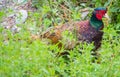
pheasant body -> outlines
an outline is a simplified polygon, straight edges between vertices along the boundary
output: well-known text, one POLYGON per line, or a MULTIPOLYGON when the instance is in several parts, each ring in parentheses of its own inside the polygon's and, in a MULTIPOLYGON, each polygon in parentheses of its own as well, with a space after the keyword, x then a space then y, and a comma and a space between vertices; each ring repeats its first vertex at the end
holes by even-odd
MULTIPOLYGON (((106 9, 104 8, 99 8, 95 9, 93 13, 91 18, 89 19, 91 20, 79 21, 66 23, 61 26, 58 26, 52 29, 47 31, 47 32, 43 34, 43 38, 47 38, 51 40, 53 44, 54 42, 55 44, 57 43, 62 39, 63 39, 62 33, 67 30, 68 31, 76 34, 77 41, 81 42, 85 42, 89 43, 93 42, 95 46, 96 47, 92 50, 96 50, 100 47, 103 34, 102 30, 104 26, 102 21, 102 17, 105 15, 106 11, 106 9)), ((75 45, 71 47, 67 46, 69 47, 68 49, 74 48, 75 45)))
MULTIPOLYGON (((89 20, 85 20, 87 21, 82 21, 77 23, 79 27, 79 29, 77 33, 79 34, 77 35, 78 37, 77 36, 79 42, 80 41, 84 42, 84 41, 88 43, 90 43, 94 42, 95 47, 95 51, 98 47, 99 49, 99 45, 100 46, 103 34, 104 33, 100 30, 97 30, 93 27, 91 25, 89 20)), ((103 25, 102 26, 103 28, 103 25)), ((102 28, 101 27, 101 29, 102 29, 102 28)))

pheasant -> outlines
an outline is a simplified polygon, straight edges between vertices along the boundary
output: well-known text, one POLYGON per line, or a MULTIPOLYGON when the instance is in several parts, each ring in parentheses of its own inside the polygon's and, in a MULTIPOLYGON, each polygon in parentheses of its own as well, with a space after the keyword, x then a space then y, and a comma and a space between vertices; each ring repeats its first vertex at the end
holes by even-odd
MULTIPOLYGON (((49 30, 47 31, 43 34, 42 35, 43 39, 44 38, 50 39, 52 43, 57 44, 58 44, 59 47, 61 47, 62 45, 63 44, 59 41, 65 38, 64 37, 62 34, 66 31, 70 32, 75 33, 76 38, 78 42, 84 42, 91 43, 93 42, 95 47, 94 47, 93 51, 97 50, 101 45, 101 42, 103 34, 102 28, 103 30, 104 26, 102 19, 105 15, 107 11, 107 9, 102 7, 98 7, 97 9, 96 7, 92 13, 92 15, 90 19, 90 20, 79 21, 71 22, 66 23, 60 26, 57 26, 51 29, 47 29, 49 30)), ((74 43, 73 39, 71 43, 70 41, 70 45, 67 46, 66 49, 71 49, 75 47, 77 43, 74 44, 73 41, 74 43)))

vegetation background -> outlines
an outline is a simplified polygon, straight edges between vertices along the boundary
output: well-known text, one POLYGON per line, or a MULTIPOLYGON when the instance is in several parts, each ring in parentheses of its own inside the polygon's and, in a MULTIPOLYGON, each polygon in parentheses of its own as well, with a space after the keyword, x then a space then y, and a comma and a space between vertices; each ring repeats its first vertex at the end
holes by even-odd
MULTIPOLYGON (((33 12, 32 11, 28 11, 28 17, 27 19, 24 23, 20 24, 16 24, 18 25, 16 26, 21 28, 20 32, 14 33, 9 29, 4 29, 4 28, 1 23, 0 26, 0 77, 120 77, 120 0, 67 0, 32 0, 32 7, 37 8, 37 10, 33 12), (83 19, 81 17, 81 15, 80 10, 84 8, 88 7, 92 9, 96 7, 102 7, 100 6, 104 7, 103 6, 108 8, 108 12, 111 21, 109 23, 104 29, 104 34, 101 47, 98 51, 100 54, 98 61, 94 63, 92 61, 93 57, 91 54, 90 50, 91 50, 93 46, 92 44, 86 45, 88 44, 81 45, 81 44, 73 49, 74 50, 69 50, 70 54, 69 56, 69 60, 66 59, 62 57, 56 57, 56 53, 60 52, 69 51, 67 50, 58 48, 57 45, 46 44, 46 40, 42 40, 38 39, 34 40, 35 39, 31 38, 31 34, 40 34, 50 27, 53 27, 64 23, 68 21, 74 20, 75 21, 79 20, 84 20, 89 18, 91 14, 89 14, 87 18, 83 19), (81 51, 85 54, 80 54, 79 51, 81 51), (82 49, 79 48, 82 47, 82 49)), ((0 10, 0 22, 8 15, 12 12, 11 8, 7 9, 4 8, 0 10)), ((72 39, 72 36, 68 37, 72 39)), ((28 0, 23 0, 26 1, 28 0)))

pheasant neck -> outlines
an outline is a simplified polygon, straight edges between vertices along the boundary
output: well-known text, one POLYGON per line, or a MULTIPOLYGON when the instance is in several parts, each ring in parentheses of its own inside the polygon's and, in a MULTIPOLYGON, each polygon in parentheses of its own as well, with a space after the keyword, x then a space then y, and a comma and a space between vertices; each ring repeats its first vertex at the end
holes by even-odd
POLYGON ((90 20, 90 25, 96 29, 96 30, 100 30, 101 27, 103 27, 103 23, 102 20, 98 20, 95 15, 92 15, 91 19, 90 20))

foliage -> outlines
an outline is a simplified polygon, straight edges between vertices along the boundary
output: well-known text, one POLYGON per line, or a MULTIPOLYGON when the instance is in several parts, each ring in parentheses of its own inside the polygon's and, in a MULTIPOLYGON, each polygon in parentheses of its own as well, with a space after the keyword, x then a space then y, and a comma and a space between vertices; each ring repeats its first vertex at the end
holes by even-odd
MULTIPOLYGON (((39 0, 41 5, 37 4, 39 11, 35 12, 29 12, 29 17, 25 23, 18 26, 22 28, 19 33, 13 34, 10 30, 6 29, 3 29, 2 25, 1 27, 0 25, 0 77, 119 77, 120 75, 119 71, 120 71, 120 42, 120 35, 116 32, 120 29, 114 29, 114 24, 111 24, 106 27, 105 27, 103 31, 105 32, 102 42, 102 46, 98 51, 99 55, 98 59, 94 64, 92 61, 94 57, 92 56, 90 51, 93 47, 93 45, 91 44, 80 44, 77 46, 72 50, 66 50, 63 48, 59 49, 57 45, 55 45, 47 44, 47 40, 43 41, 45 40, 40 39, 34 40, 30 37, 32 33, 33 34, 37 34, 38 31, 41 35, 41 31, 42 32, 46 29, 51 26, 55 26, 59 24, 59 25, 67 21, 71 21, 71 19, 76 20, 81 20, 80 18, 80 14, 78 10, 83 7, 74 6, 77 5, 73 3, 69 0, 58 0, 58 2, 55 0, 39 0), (58 57, 56 56, 58 52, 63 52, 66 51, 70 52, 70 55, 67 56, 67 58, 63 57, 58 57), (65 4, 61 3, 65 1, 65 4), (62 6, 60 5, 64 5, 64 9, 62 6), (44 29, 41 28, 44 27, 44 29)), ((4 11, 0 13, 0 17, 1 19, 4 15, 4 11)), ((74 40, 72 34, 69 35, 70 40, 74 40)), ((118 7, 116 2, 111 6, 118 7)), ((99 0, 95 0, 98 2, 96 6, 102 1, 99 0)), ((120 25, 118 22, 119 21, 119 17, 118 17, 117 22, 118 26, 116 28, 120 25)), ((63 42, 69 37, 65 36, 66 38, 63 42)), ((68 31, 63 34, 68 34, 68 31)), ((111 15, 113 14, 110 10, 111 15)), ((118 13, 117 12, 118 16, 119 16, 120 16, 118 13)), ((32 1, 36 1, 38 0, 34 0, 32 1)), ((75 0, 71 0, 74 1, 75 3, 75 0)))
POLYGON ((0 11, 0 21, 4 15, 4 11, 0 11))
POLYGON ((61 50, 55 45, 48 45, 43 42, 39 40, 33 40, 30 38, 30 34, 28 31, 24 31, 24 30, 19 33, 13 35, 9 30, 5 30, 1 28, 0 27, 1 34, 0 39, 0 61, 1 59, 0 68, 0 73, 1 77, 7 77, 20 76, 18 77, 25 76, 35 76, 54 77, 64 76, 66 77, 70 76, 71 77, 86 76, 84 77, 91 76, 99 76, 111 76, 120 76, 119 71, 120 71, 119 67, 120 61, 119 63, 120 55, 119 49, 120 45, 120 39, 118 39, 118 35, 115 30, 111 27, 113 25, 108 25, 111 26, 104 30, 105 32, 104 38, 102 43, 103 43, 101 48, 99 51, 101 55, 100 54, 100 59, 97 61, 101 63, 100 64, 94 63, 92 63, 92 55, 90 55, 90 51, 92 47, 92 45, 88 45, 86 44, 77 46, 77 47, 70 51, 69 59, 66 64, 66 59, 65 59, 61 57, 56 57, 56 53, 65 51, 66 50, 61 50), (83 54, 79 54, 81 53, 78 51, 82 51, 83 54), (80 47, 82 47, 84 48, 80 49, 80 47))

